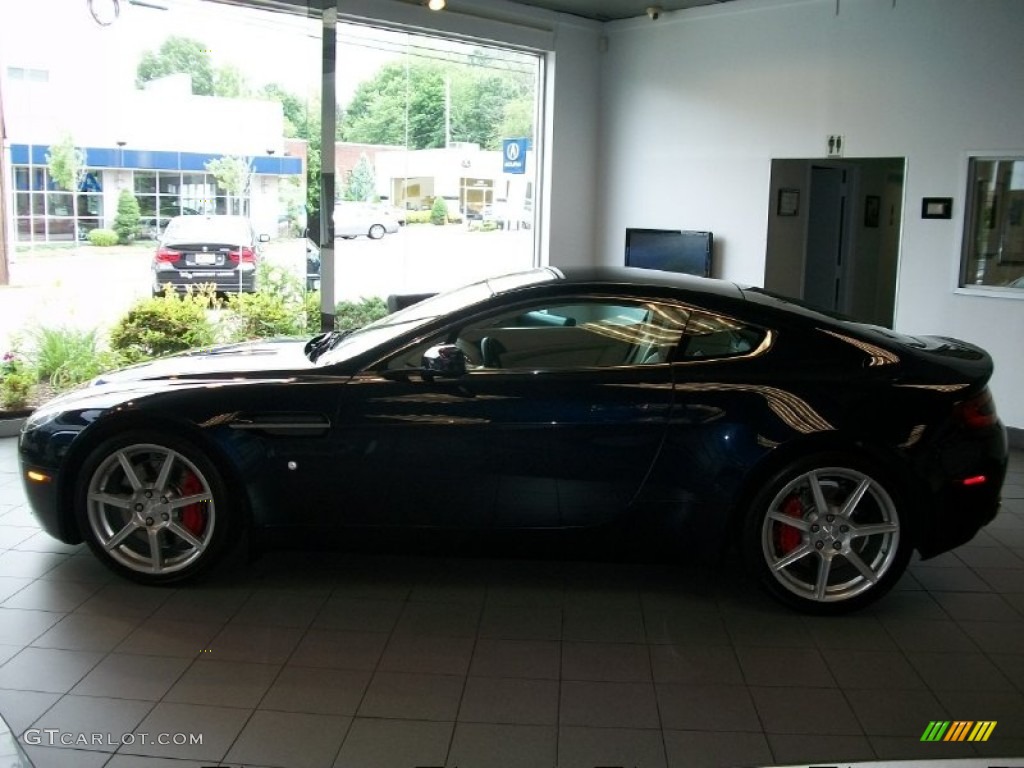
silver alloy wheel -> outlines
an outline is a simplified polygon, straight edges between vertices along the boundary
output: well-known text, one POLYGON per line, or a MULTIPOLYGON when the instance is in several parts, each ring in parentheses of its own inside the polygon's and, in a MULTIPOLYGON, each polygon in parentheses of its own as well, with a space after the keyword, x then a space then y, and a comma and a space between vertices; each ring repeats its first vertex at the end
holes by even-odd
POLYGON ((215 503, 209 482, 195 464, 182 454, 165 446, 153 444, 134 444, 119 448, 104 459, 91 476, 86 499, 89 526, 97 544, 117 563, 138 573, 155 576, 177 572, 198 561, 210 545, 216 525, 215 503))
POLYGON ((844 467, 822 467, 802 473, 785 485, 774 498, 765 515, 761 530, 762 552, 770 573, 785 588, 801 598, 820 603, 833 603, 847 600, 868 591, 884 577, 896 559, 899 547, 900 523, 896 506, 887 492, 876 480, 860 471, 844 467))

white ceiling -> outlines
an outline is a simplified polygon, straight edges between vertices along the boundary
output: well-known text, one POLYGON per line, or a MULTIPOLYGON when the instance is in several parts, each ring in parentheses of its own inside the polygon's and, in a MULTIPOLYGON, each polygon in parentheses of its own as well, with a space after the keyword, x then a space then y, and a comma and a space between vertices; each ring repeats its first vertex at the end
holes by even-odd
POLYGON ((608 21, 643 16, 647 14, 647 8, 651 6, 660 7, 663 12, 685 9, 725 2, 730 0, 514 0, 517 4, 538 7, 600 21, 608 21))

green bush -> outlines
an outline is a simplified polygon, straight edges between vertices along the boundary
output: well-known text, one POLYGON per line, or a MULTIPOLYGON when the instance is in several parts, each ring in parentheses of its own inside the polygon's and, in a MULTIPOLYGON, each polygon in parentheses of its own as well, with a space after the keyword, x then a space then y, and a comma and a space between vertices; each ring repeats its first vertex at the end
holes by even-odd
POLYGON ((428 210, 418 210, 416 211, 409 211, 406 216, 406 221, 407 225, 420 224, 426 224, 431 223, 431 219, 432 211, 428 210))
POLYGON ((430 219, 432 224, 437 225, 443 225, 447 223, 448 214, 446 201, 441 197, 435 197, 430 212, 430 219))
POLYGON ((29 333, 37 377, 41 380, 48 380, 55 389, 62 390, 87 381, 107 370, 117 367, 118 360, 110 353, 100 348, 96 331, 60 327, 56 328, 40 328, 29 333))
POLYGON ((339 302, 336 306, 335 328, 339 330, 355 329, 360 328, 378 319, 387 315, 387 306, 385 301, 379 297, 364 298, 356 302, 348 301, 339 302))
POLYGON ((130 190, 122 189, 119 195, 117 212, 114 222, 114 227, 119 243, 128 244, 135 240, 138 235, 140 219, 140 207, 137 199, 130 190))
POLYGON ((121 362, 133 363, 197 347, 212 345, 215 339, 214 329, 207 316, 206 310, 217 304, 212 289, 196 292, 190 291, 180 298, 174 294, 173 289, 168 288, 163 296, 138 301, 116 324, 111 332, 110 347, 119 357, 121 362))
POLYGON ((37 379, 37 374, 27 362, 15 351, 6 352, 0 362, 0 406, 11 409, 19 409, 26 406, 32 389, 37 379))
POLYGON ((89 231, 87 235, 87 239, 92 245, 100 247, 109 247, 118 244, 119 240, 118 234, 115 231, 107 229, 97 228, 89 231))

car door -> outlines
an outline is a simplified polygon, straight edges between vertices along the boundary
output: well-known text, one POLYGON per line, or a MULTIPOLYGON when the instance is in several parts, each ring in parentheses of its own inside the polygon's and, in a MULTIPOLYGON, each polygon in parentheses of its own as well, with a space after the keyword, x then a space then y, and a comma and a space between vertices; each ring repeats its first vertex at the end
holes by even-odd
POLYGON ((362 511, 349 510, 345 517, 360 522, 388 521, 414 525, 481 528, 543 528, 590 526, 608 522, 624 511, 638 492, 661 447, 673 399, 671 357, 686 324, 685 312, 671 304, 616 297, 575 296, 535 301, 486 313, 427 338, 360 374, 348 385, 339 423, 347 455, 358 457, 368 495, 362 511), (424 354, 439 347, 453 351, 465 362, 465 373, 451 378, 420 373, 424 354), (371 509, 374 502, 385 505, 386 511, 371 509))

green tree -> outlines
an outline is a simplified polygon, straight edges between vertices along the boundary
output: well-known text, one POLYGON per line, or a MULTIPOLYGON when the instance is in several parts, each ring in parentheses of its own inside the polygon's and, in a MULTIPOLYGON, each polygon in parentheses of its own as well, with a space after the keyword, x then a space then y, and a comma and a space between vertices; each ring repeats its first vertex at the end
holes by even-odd
POLYGON ((71 193, 73 222, 76 228, 75 239, 77 239, 77 227, 78 219, 77 210, 78 194, 85 177, 87 157, 85 151, 76 147, 70 134, 65 134, 61 140, 50 147, 50 151, 46 155, 48 166, 49 175, 59 187, 71 193))
POLYGON ((206 170, 215 177, 219 185, 225 189, 228 193, 241 201, 239 213, 243 215, 248 215, 248 206, 253 170, 251 159, 238 156, 232 156, 228 155, 208 161, 205 165, 206 170))
POLYGON ((178 36, 171 36, 164 41, 157 51, 146 51, 138 64, 136 78, 136 86, 141 89, 146 82, 179 73, 190 74, 192 81, 192 93, 198 95, 214 95, 215 74, 207 46, 196 39, 178 36))
POLYGON ((140 218, 140 207, 137 199, 130 190, 122 189, 119 194, 117 212, 114 222, 114 230, 117 234, 119 243, 124 244, 130 243, 137 237, 140 218))
POLYGON ((346 181, 343 199, 353 201, 370 201, 376 198, 376 177, 374 169, 366 153, 362 153, 353 170, 349 172, 346 181))

